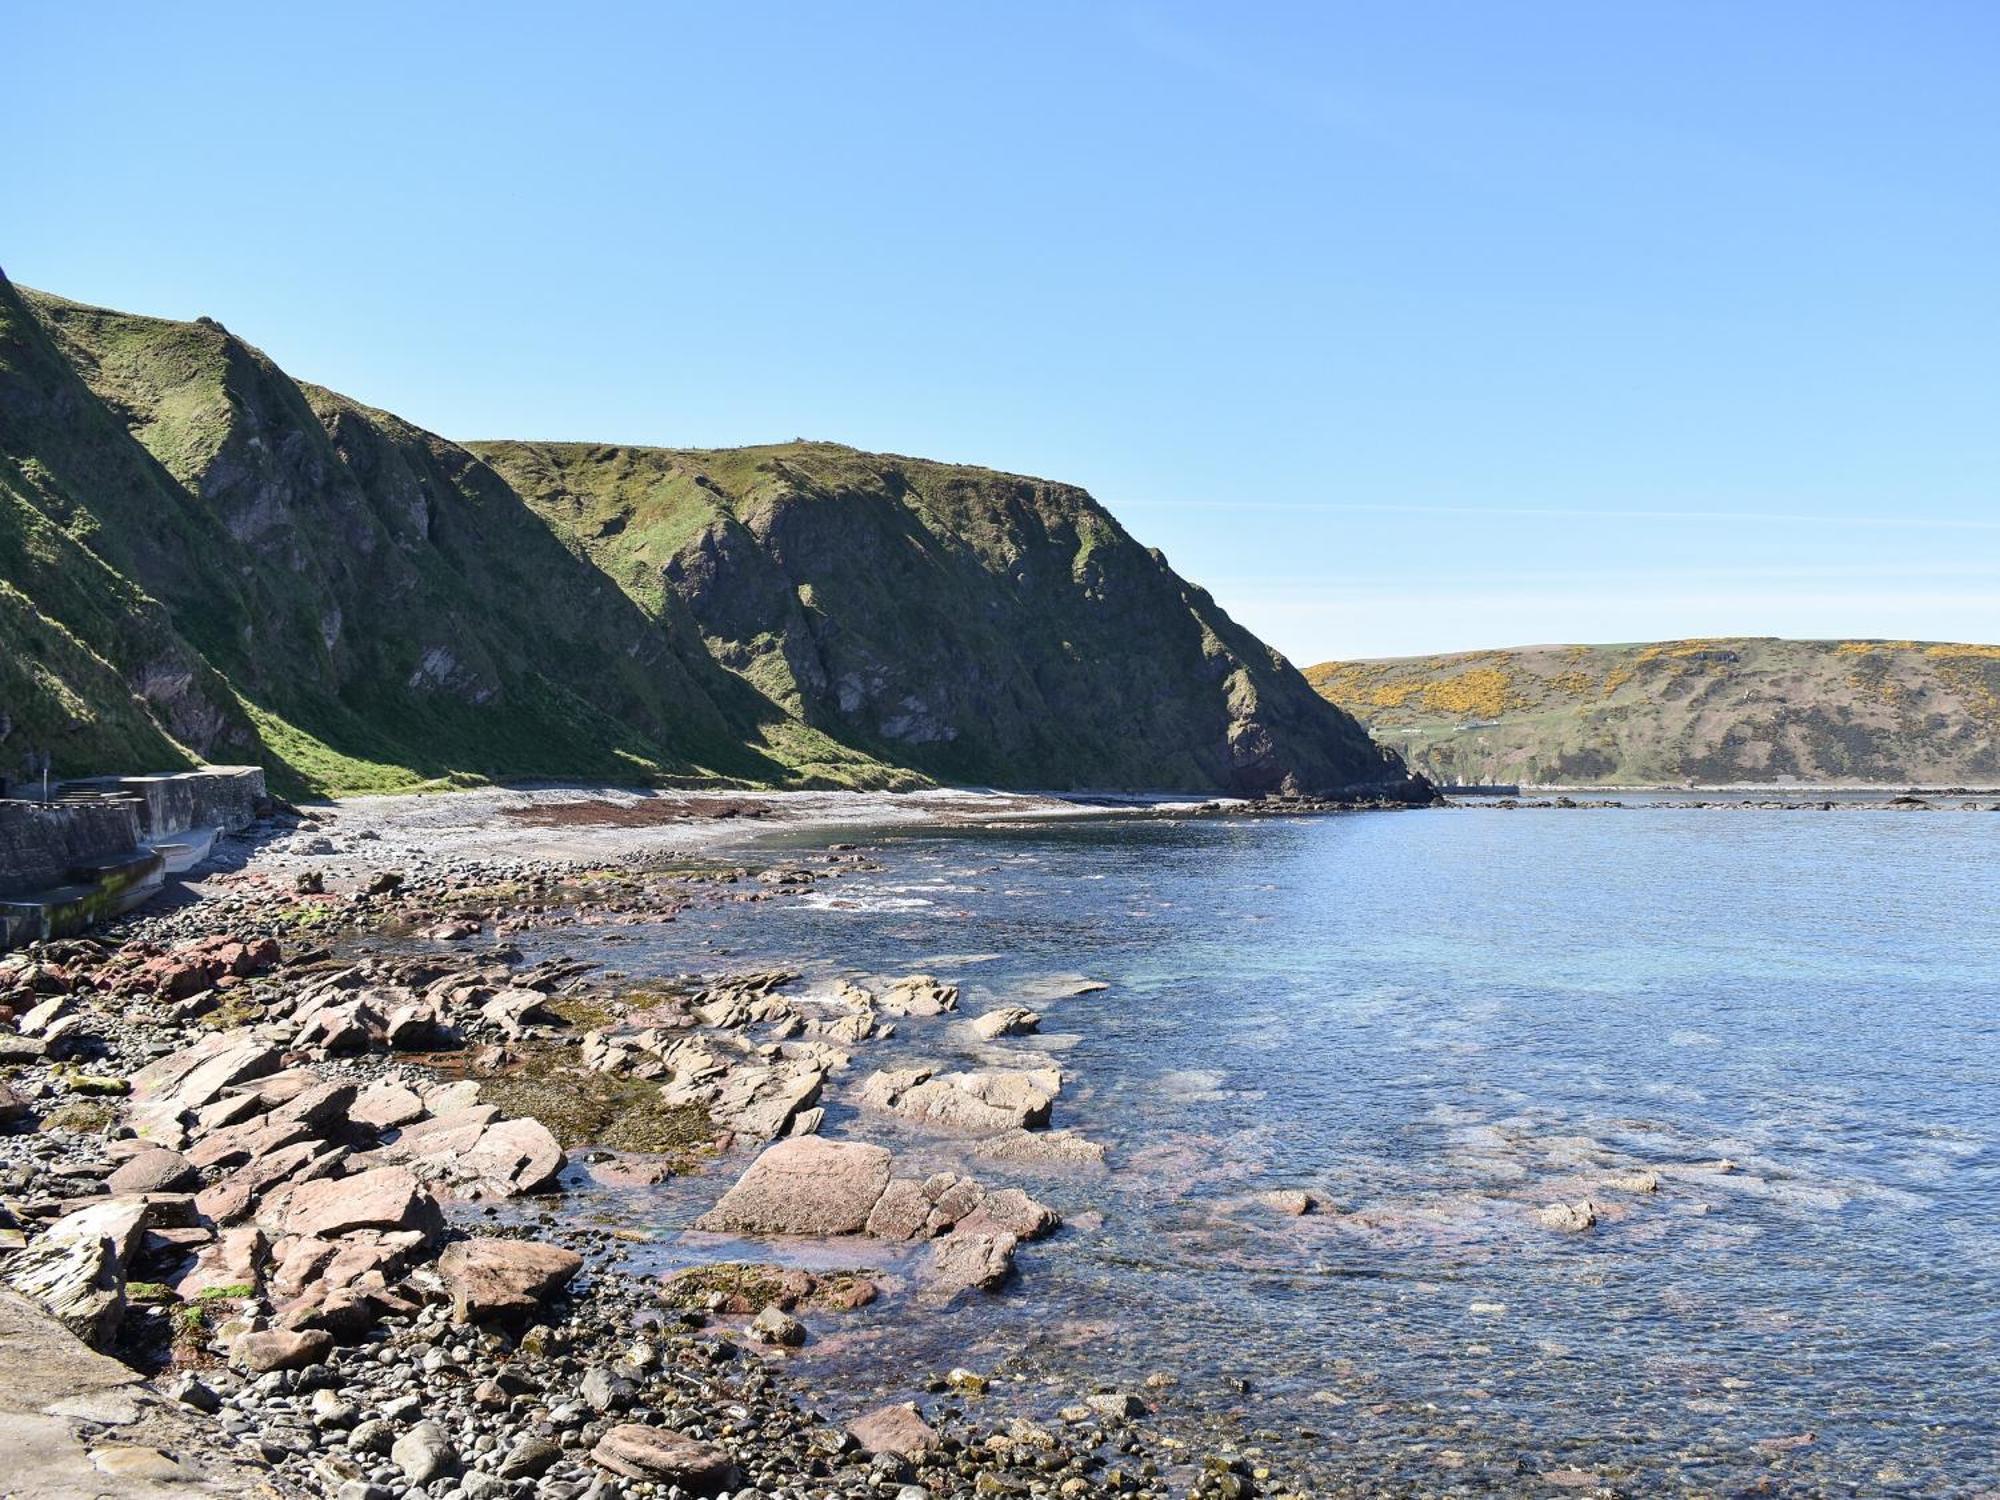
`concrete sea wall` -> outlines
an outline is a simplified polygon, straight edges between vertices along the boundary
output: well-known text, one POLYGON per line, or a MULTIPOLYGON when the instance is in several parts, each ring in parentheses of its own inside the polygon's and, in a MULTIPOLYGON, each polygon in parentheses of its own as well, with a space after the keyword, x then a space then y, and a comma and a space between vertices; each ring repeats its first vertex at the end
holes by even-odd
POLYGON ((221 829, 237 832, 253 822, 266 795, 261 767, 225 767, 171 775, 97 778, 64 784, 55 801, 0 799, 0 951, 35 939, 72 935, 142 903, 160 885, 177 835, 221 829))

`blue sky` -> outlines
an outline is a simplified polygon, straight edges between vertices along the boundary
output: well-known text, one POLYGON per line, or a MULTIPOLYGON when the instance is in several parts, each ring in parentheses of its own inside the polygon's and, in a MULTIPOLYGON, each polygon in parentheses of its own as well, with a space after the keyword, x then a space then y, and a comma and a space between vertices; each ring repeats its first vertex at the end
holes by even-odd
POLYGON ((1969 3, 1125 5, 78 5, 27 2, 9 13, 9 165, 0 262, 16 281, 139 312, 219 318, 289 368, 454 437, 508 436, 719 445, 808 435, 1084 483, 1139 535, 1297 661, 1546 641, 1750 633, 2000 640, 2000 6, 1969 3))

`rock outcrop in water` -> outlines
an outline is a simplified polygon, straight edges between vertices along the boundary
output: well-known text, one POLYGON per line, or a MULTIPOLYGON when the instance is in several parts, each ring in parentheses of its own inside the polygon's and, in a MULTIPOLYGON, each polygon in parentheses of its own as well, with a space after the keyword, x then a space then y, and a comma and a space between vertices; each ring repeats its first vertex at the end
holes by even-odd
POLYGON ((911 785, 926 777, 1021 787, 1259 793, 1399 785, 1405 773, 1349 718, 1078 489, 1041 480, 804 443, 714 453, 505 443, 461 445, 291 376, 220 324, 139 318, 20 290, 0 278, 0 667, 0 766, 46 748, 60 775, 211 760, 263 761, 279 790, 391 790, 443 779, 548 776, 664 781, 721 778, 766 785, 911 785))

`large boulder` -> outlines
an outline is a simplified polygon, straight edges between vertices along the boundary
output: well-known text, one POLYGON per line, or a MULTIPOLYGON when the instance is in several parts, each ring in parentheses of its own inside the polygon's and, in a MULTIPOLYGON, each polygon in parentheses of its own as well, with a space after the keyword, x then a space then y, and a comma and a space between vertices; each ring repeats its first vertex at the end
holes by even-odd
POLYGON ((782 1141, 766 1149, 708 1213, 697 1220, 696 1228, 720 1232, 824 1236, 862 1233, 890 1180, 891 1153, 882 1147, 805 1136, 782 1141))
POLYGON ((598 1466, 625 1478, 678 1486, 696 1495, 712 1496, 722 1494, 733 1485, 737 1471, 730 1454, 718 1446, 692 1439, 672 1430, 635 1424, 620 1424, 609 1429, 591 1450, 590 1457, 598 1466))
POLYGON ((461 1322, 492 1317, 522 1317, 537 1313, 544 1301, 567 1285, 583 1266, 582 1256, 561 1247, 528 1241, 501 1239, 474 1239, 450 1244, 438 1261, 438 1270, 452 1290, 455 1318, 461 1322))

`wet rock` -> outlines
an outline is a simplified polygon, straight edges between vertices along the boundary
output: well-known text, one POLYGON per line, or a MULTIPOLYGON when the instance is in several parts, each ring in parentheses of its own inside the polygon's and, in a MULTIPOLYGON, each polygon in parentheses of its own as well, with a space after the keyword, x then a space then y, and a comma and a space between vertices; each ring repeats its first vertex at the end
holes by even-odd
POLYGON ((993 1040, 1003 1037, 1031 1034, 1038 1031, 1041 1021, 1040 1015, 1024 1006, 1008 1005, 984 1012, 971 1023, 973 1030, 984 1039, 993 1040))
POLYGON ((459 1322, 492 1317, 521 1317, 537 1312, 545 1300, 566 1286, 583 1266, 581 1255, 553 1245, 510 1239, 476 1239, 450 1244, 436 1265, 452 1292, 454 1318, 459 1322))
POLYGON ((1106 1153, 1103 1146, 1069 1130, 1037 1131, 1015 1130, 981 1140, 972 1149, 979 1158, 1009 1165, 1066 1168, 1086 1168, 1102 1166, 1106 1153))
POLYGON ((797 1319, 784 1312, 774 1304, 761 1310, 749 1326, 750 1335, 760 1343, 784 1347, 798 1347, 806 1342, 807 1332, 805 1326, 797 1319))
POLYGON ((1315 1211, 1317 1202, 1313 1195, 1303 1190, 1289 1189, 1279 1189, 1260 1194, 1257 1202, 1278 1213, 1293 1216, 1303 1216, 1315 1211))
POLYGON ((915 1017, 930 1017, 956 1010, 958 998, 958 986, 943 983, 929 975, 909 975, 892 980, 879 996, 879 1006, 893 1015, 915 1017))
POLYGON ((626 1423, 609 1429, 590 1451, 590 1459, 601 1468, 626 1478, 681 1486, 696 1495, 720 1495, 734 1483, 737 1467, 726 1450, 667 1429, 626 1423))
POLYGON ((876 1409, 850 1422, 846 1430, 871 1454, 889 1453, 914 1462, 931 1453, 940 1444, 940 1435, 921 1415, 913 1403, 905 1402, 876 1409))
POLYGON ((933 1289, 948 1295, 971 1289, 998 1290, 1014 1272, 1014 1255, 1019 1241, 1011 1234, 956 1230, 933 1243, 932 1251, 931 1282, 933 1289))
POLYGON ((882 1147, 857 1143, 835 1142, 814 1136, 789 1139, 767 1148, 715 1206, 697 1221, 696 1228, 716 1232, 812 1235, 860 1234, 889 1181, 892 1155, 882 1147))
POLYGON ((864 1081, 857 1096, 860 1103, 954 1134, 989 1135, 1046 1124, 1061 1081, 1056 1069, 1016 1070, 997 1069, 941 1073, 928 1066, 879 1070, 864 1081))
POLYGON ((1654 1171, 1643 1170, 1633 1173, 1615 1176, 1607 1180, 1605 1185, 1619 1191, 1642 1194, 1657 1193, 1660 1189, 1660 1179, 1654 1171))
POLYGON ((933 1204, 922 1183, 912 1179, 895 1179, 889 1182, 871 1211, 865 1227, 866 1233, 872 1237, 891 1240, 909 1240, 925 1235, 933 1210, 933 1204))
POLYGON ((1595 1205, 1588 1200, 1579 1200, 1573 1203, 1556 1203, 1543 1206, 1536 1211, 1536 1217, 1543 1226, 1564 1232, 1579 1233, 1592 1229, 1598 1223, 1598 1214, 1595 1205))
POLYGON ((1055 1212, 1017 1188, 1007 1188, 983 1194, 973 1208, 957 1221, 956 1231, 1012 1236, 1022 1241, 1040 1240, 1060 1227, 1060 1218, 1055 1212))

